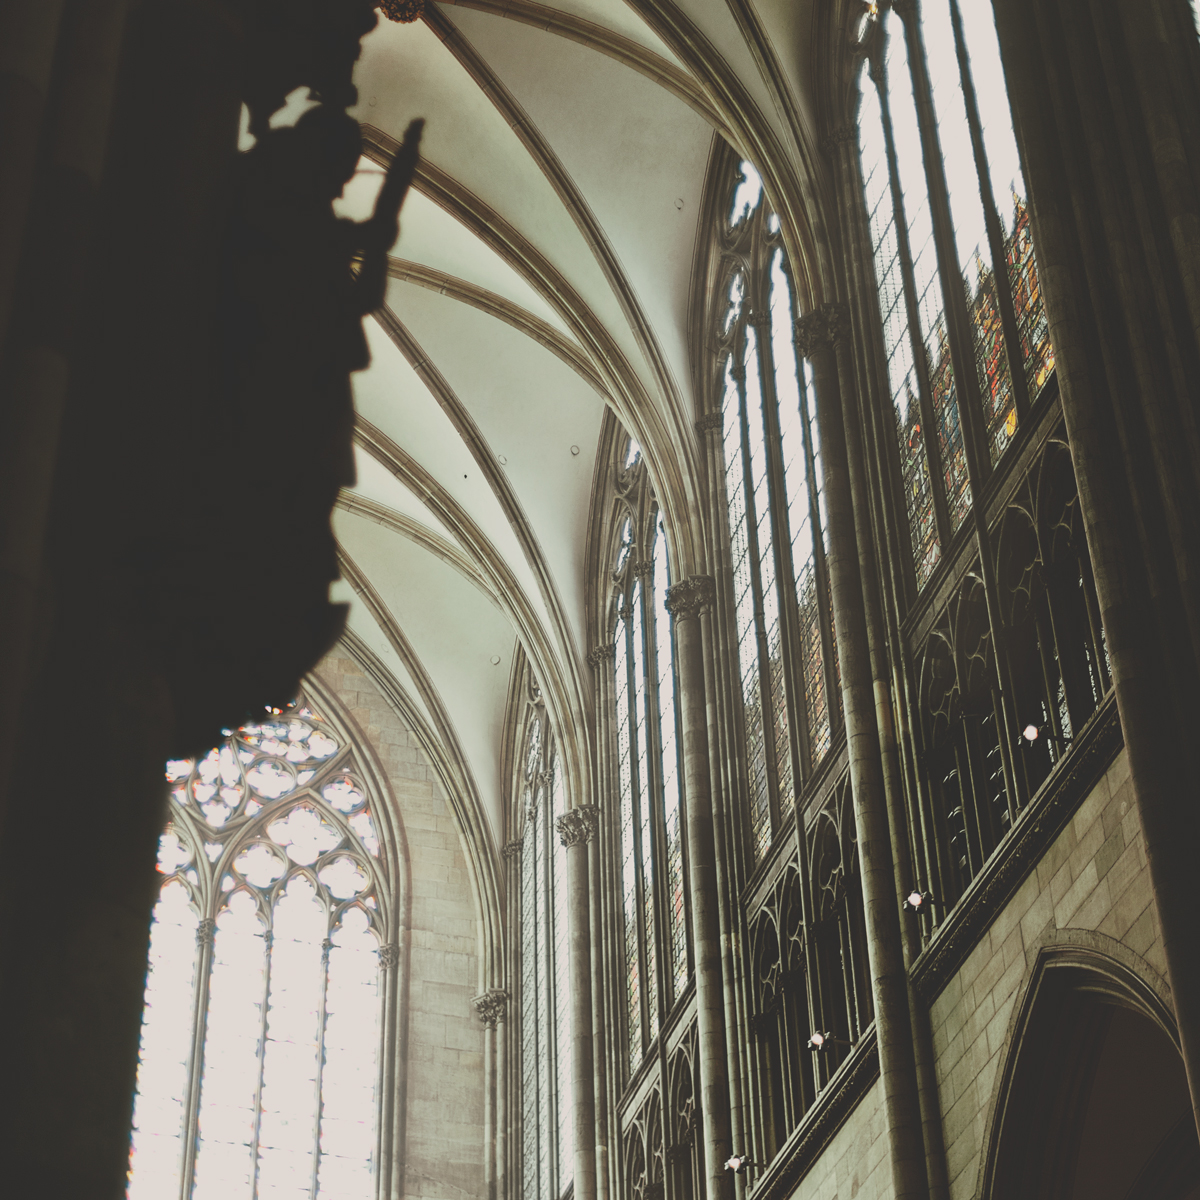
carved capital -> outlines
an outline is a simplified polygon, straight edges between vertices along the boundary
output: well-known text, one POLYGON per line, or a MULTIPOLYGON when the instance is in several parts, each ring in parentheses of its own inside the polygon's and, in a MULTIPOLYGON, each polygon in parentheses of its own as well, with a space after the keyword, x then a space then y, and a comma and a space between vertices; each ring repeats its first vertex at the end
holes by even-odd
POLYGON ((723 428, 724 420, 724 414, 719 410, 705 414, 695 422, 695 427, 698 432, 719 431, 723 428))
POLYGON ((424 0, 379 0, 378 7, 389 20, 399 23, 412 23, 423 15, 425 5, 424 0))
POLYGON ((397 943, 391 942, 380 946, 379 959, 380 966, 385 970, 390 970, 396 967, 399 961, 399 947, 397 943))
POLYGON ((510 861, 519 859, 522 851, 523 841, 520 839, 514 839, 504 844, 502 848, 501 853, 503 858, 510 861))
POLYGON ((828 132, 822 141, 822 149, 826 154, 831 156, 836 153, 841 146, 850 143, 854 143, 857 139, 857 131, 855 127, 847 124, 838 127, 828 132))
POLYGON ((509 996, 507 991, 500 989, 492 989, 472 999, 472 1003, 482 1023, 487 1027, 492 1029, 496 1028, 497 1024, 505 1019, 508 1000, 509 996))
POLYGON ((598 668, 607 662, 613 661, 615 657, 615 642, 600 643, 588 653, 587 658, 588 664, 594 669, 598 668))
POLYGON ((715 600, 715 582, 711 576, 697 575, 680 581, 669 588, 666 598, 666 608, 677 620, 697 616, 702 612, 711 608, 715 600))
POLYGON ((211 947, 214 940, 216 923, 214 919, 210 918, 202 918, 198 924, 195 937, 197 946, 202 947, 207 946, 211 947))
POLYGON ((639 560, 630 564, 630 571, 636 577, 645 577, 653 574, 654 565, 653 560, 639 560))
POLYGON ((825 303, 814 311, 797 319, 794 325, 794 341, 797 351, 802 357, 811 358, 822 349, 835 347, 842 342, 849 330, 848 311, 844 305, 837 303, 825 303))
POLYGON ((556 830, 564 847, 568 847, 589 842, 598 830, 599 811, 596 805, 585 805, 570 809, 558 817, 555 823, 556 830))

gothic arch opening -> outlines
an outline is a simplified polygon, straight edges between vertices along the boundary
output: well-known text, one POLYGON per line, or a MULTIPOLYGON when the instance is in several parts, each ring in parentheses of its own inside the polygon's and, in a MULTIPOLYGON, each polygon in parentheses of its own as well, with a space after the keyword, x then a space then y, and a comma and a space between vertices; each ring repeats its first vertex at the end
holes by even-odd
POLYGON ((1200 1150, 1173 1018, 1163 1001, 1132 968, 1099 951, 1069 947, 1044 951, 1024 1000, 995 1103, 993 1132, 979 1194, 987 1200, 1019 1197, 1036 1200, 1191 1200, 1200 1197, 1200 1150))

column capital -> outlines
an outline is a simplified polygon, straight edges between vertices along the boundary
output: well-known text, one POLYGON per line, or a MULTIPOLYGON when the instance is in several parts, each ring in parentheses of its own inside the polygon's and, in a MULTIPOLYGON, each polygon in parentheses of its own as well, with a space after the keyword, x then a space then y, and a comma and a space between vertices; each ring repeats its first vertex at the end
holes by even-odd
POLYGON ((587 653, 587 662, 595 670, 606 662, 612 662, 615 658, 616 642, 607 642, 598 645, 587 653))
POLYGON ((697 431, 702 433, 712 431, 718 431, 723 428, 724 420, 724 414, 719 409, 704 415, 695 422, 695 427, 697 431))
POLYGON ((520 839, 514 839, 504 844, 501 851, 502 857, 509 861, 519 859, 522 851, 523 841, 520 839))
POLYGON ((842 342, 849 332, 849 318, 846 306, 839 303, 824 303, 815 310, 797 319, 794 324, 794 342, 798 353, 803 357, 811 359, 817 352, 826 347, 833 348, 842 342))
POLYGON ((703 575, 696 575, 680 581, 670 587, 666 597, 666 608, 677 620, 697 616, 703 611, 711 608, 715 600, 715 582, 711 576, 703 575))
POLYGON ((473 998, 471 1002, 482 1023, 488 1028, 495 1029, 498 1023, 505 1019, 509 994, 506 990, 493 988, 473 998))
POLYGON ((555 826, 563 846, 568 847, 589 842, 597 832, 599 821, 599 808, 595 805, 583 805, 568 810, 557 818, 555 826))
POLYGON ((202 918, 198 924, 195 935, 197 947, 212 946, 214 941, 216 922, 211 918, 202 918))
POLYGON ((422 16, 425 6, 425 0, 379 0, 378 6, 389 20, 399 23, 413 23, 422 16))
POLYGON ((399 945, 393 941, 380 946, 379 959, 380 966, 385 970, 390 970, 397 966, 399 962, 399 945))
POLYGON ((848 124, 844 124, 830 130, 821 141, 822 149, 828 155, 834 155, 840 146, 847 143, 853 143, 857 138, 857 130, 855 126, 848 124))

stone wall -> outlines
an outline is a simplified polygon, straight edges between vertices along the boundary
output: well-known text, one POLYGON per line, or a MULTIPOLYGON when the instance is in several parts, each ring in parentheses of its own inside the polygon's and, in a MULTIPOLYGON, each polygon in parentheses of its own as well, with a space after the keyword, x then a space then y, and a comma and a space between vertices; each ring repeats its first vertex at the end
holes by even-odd
POLYGON ((1095 935, 1112 939, 1143 960, 1149 970, 1165 978, 1166 967, 1126 756, 1123 750, 1080 808, 932 1006, 931 1015, 952 1200, 966 1200, 976 1192, 998 1073, 1007 1055, 1017 1002, 1028 983, 1040 946, 1074 936, 1082 942, 1095 935))
POLYGON ((314 672, 341 700, 380 759, 406 833, 412 893, 407 1063, 398 1063, 398 1077, 406 1091, 406 1158, 403 1188, 404 1197, 452 1200, 483 1196, 485 1190, 483 1028, 470 1002, 478 990, 478 920, 458 830, 437 778, 412 733, 354 661, 335 650, 314 672))

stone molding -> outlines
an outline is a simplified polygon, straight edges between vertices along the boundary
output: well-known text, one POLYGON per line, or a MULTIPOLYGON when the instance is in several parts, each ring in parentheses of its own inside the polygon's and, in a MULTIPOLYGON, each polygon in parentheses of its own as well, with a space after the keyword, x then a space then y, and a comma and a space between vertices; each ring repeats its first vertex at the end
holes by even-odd
POLYGON ((597 832, 599 823, 599 808, 595 805, 582 805, 568 810, 556 819, 555 826, 563 846, 567 847, 590 842, 597 832))
POLYGON ((385 970, 390 970, 396 967, 399 962, 399 945, 394 942, 389 942, 381 946, 379 958, 380 966, 385 970))
POLYGON ((509 993, 502 989, 493 988, 473 998, 471 1002, 480 1020, 486 1028, 495 1029, 498 1024, 505 1020, 509 993))
POLYGON ((504 844, 501 850, 502 857, 507 860, 514 860, 519 859, 522 851, 523 841, 520 839, 514 839, 504 844))
POLYGON ((705 414, 694 423, 697 431, 702 433, 712 431, 718 431, 723 428, 724 420, 724 414, 719 410, 705 414))
POLYGON ((696 575, 680 581, 669 588, 666 598, 666 609, 678 620, 697 616, 702 612, 712 607, 715 601, 715 580, 709 575, 696 575))
POLYGON ((833 129, 822 138, 821 147, 825 154, 832 156, 843 145, 857 142, 857 127, 846 124, 833 129))
POLYGON ((615 642, 607 642, 598 645, 587 653, 587 662, 593 669, 597 669, 606 662, 615 661, 615 642))
POLYGON ((849 334, 849 318, 846 306, 839 303, 824 303, 812 312, 796 319, 794 326, 794 343, 799 354, 803 357, 811 359, 814 354, 827 347, 832 348, 840 344, 849 334))

